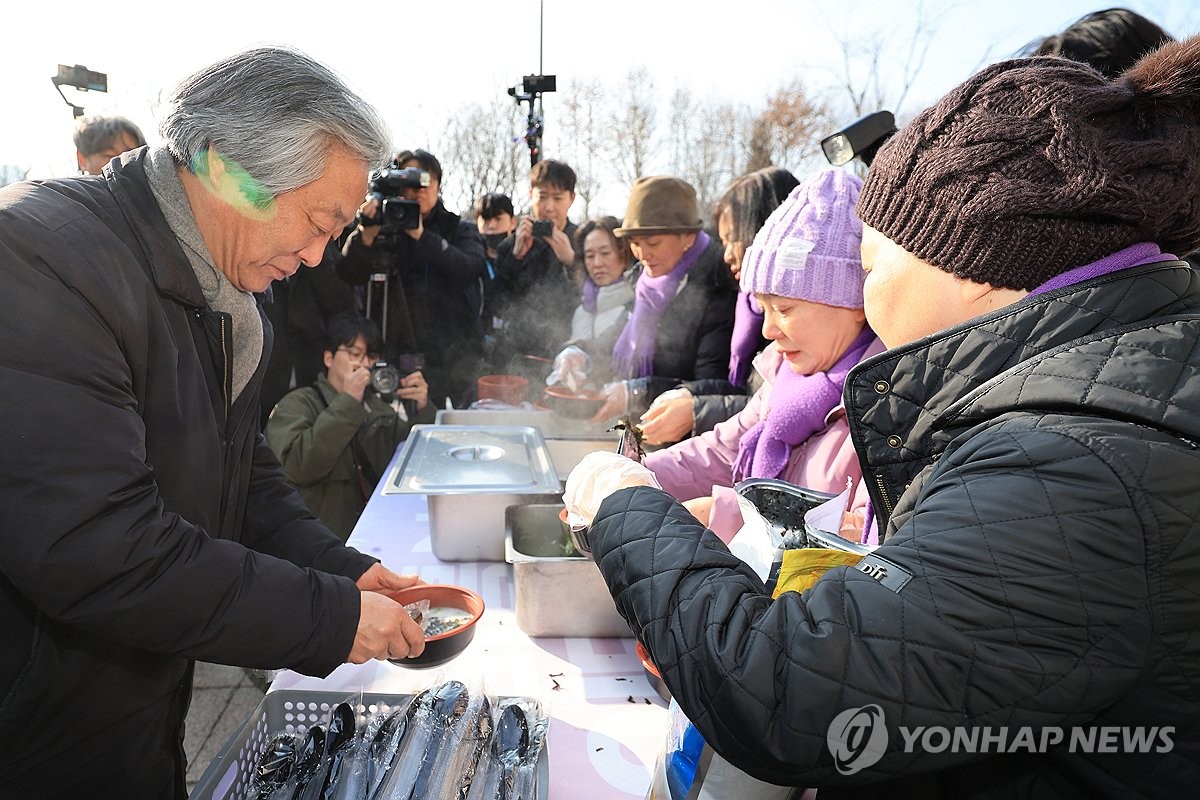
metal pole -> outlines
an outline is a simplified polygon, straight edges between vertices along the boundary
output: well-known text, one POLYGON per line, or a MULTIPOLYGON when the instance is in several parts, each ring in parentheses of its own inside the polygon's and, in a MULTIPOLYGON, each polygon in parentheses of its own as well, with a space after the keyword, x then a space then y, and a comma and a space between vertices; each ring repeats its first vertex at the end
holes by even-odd
MULTIPOLYGON (((542 92, 538 91, 536 95, 537 108, 536 117, 536 124, 538 129, 536 158, 532 159, 531 168, 541 159, 542 141, 542 131, 544 124, 544 117, 542 99, 542 92)), ((539 0, 539 67, 538 72, 539 76, 544 76, 544 0, 539 0)))

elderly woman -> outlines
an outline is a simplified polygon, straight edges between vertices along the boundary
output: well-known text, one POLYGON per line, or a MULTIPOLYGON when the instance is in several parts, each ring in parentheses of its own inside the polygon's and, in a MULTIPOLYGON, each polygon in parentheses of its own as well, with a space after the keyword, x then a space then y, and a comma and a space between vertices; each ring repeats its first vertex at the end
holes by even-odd
MULTIPOLYGON (((726 379, 708 379, 687 382, 658 396, 639 422, 646 441, 651 444, 666 444, 712 430, 715 425, 732 417, 744 408, 754 387, 748 385, 753 376, 752 359, 768 344, 762 333, 763 313, 752 294, 742 291, 737 294, 732 335, 729 373, 726 379)), ((735 281, 739 279, 745 250, 768 217, 800 182, 786 169, 772 166, 752 172, 735 180, 718 202, 714 212, 714 223, 723 247, 724 259, 735 281)))
POLYGON ((576 373, 566 384, 578 383, 583 372, 598 383, 611 377, 616 379, 605 386, 606 402, 594 419, 605 420, 621 414, 641 416, 655 397, 682 381, 705 378, 723 378, 727 376, 737 288, 723 262, 722 247, 703 231, 694 188, 683 180, 665 175, 639 178, 631 192, 623 225, 613 232, 627 243, 643 268, 636 284, 634 309, 609 353, 591 350, 589 363, 563 364, 566 353, 558 354, 555 373, 576 373))
MULTIPOLYGON (((769 217, 745 255, 740 272, 742 291, 756 298, 764 313, 763 333, 772 342, 754 363, 765 382, 741 412, 706 433, 650 455, 645 461, 666 491, 683 501, 689 510, 727 543, 743 523, 732 486, 740 479, 754 477, 780 478, 811 489, 839 493, 850 479, 860 485, 861 473, 841 401, 842 385, 850 367, 884 349, 866 324, 862 293, 863 271, 859 256, 862 227, 853 210, 862 182, 847 171, 827 170, 796 189, 769 217)), ((865 509, 867 496, 861 485, 852 508, 865 509)), ((860 520, 855 535, 864 530, 860 520)))
POLYGON ((777 784, 820 787, 819 797, 1189 797, 1200 777, 1200 675, 1200 378, 1200 279, 1171 253, 1190 253, 1200 240, 1200 37, 1166 44, 1114 80, 1083 64, 1045 57, 1005 61, 986 68, 919 115, 879 150, 860 197, 867 319, 890 349, 853 369, 845 386, 848 421, 883 533, 881 546, 854 568, 831 569, 807 592, 768 597, 760 580, 665 492, 644 486, 620 489, 604 500, 590 528, 594 554, 620 611, 645 644, 682 709, 721 756, 756 777, 777 784))
POLYGON ((580 304, 572 317, 570 342, 584 344, 590 349, 601 351, 610 350, 629 317, 635 299, 633 282, 630 278, 634 264, 628 243, 615 235, 614 231, 621 226, 621 221, 610 215, 582 223, 575 235, 576 252, 580 255, 586 272, 580 304))

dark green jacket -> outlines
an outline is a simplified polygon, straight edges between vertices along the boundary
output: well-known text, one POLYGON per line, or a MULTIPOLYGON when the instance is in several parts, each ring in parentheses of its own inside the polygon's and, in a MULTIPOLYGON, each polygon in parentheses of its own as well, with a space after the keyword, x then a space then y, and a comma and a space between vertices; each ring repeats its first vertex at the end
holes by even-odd
POLYGON ((375 393, 365 394, 366 406, 348 394, 337 392, 322 373, 314 385, 293 390, 280 401, 270 416, 266 431, 267 441, 282 464, 285 476, 295 485, 312 512, 344 540, 348 538, 363 509, 376 481, 382 476, 396 449, 416 422, 433 423, 435 414, 434 405, 428 403, 414 421, 405 421, 375 393), (367 463, 359 464, 351 444, 355 436, 367 463))

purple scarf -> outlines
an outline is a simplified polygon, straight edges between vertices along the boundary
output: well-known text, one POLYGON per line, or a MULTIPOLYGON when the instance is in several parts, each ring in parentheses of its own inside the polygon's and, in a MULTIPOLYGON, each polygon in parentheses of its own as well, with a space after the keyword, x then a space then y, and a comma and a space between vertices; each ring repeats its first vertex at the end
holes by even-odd
POLYGON ((735 318, 731 342, 731 353, 729 365, 729 382, 736 386, 745 386, 749 376, 753 358, 758 350, 764 318, 762 310, 753 294, 741 291, 737 295, 735 310, 735 318))
POLYGON ((1032 290, 1028 296, 1033 296, 1083 282, 1104 275, 1132 267, 1155 262, 1176 259, 1174 255, 1162 252, 1157 243, 1143 242, 1125 248, 1095 262, 1072 269, 1057 276, 1032 290))
POLYGON ((588 276, 585 280, 582 292, 582 307, 590 314, 596 314, 598 294, 601 288, 588 276))
POLYGON ((824 428, 826 416, 840 403, 845 379, 848 373, 861 359, 876 337, 870 327, 865 327, 832 368, 826 372, 803 375, 794 372, 786 360, 781 363, 772 386, 768 411, 765 417, 742 435, 732 477, 735 482, 747 477, 777 478, 785 471, 792 450, 824 428))
POLYGON ((699 231, 694 242, 671 271, 659 277, 653 277, 644 268, 635 287, 635 301, 633 311, 614 346, 612 361, 614 372, 621 378, 638 378, 652 374, 655 342, 659 321, 674 296, 687 273, 698 261, 710 244, 710 239, 704 231, 699 231))

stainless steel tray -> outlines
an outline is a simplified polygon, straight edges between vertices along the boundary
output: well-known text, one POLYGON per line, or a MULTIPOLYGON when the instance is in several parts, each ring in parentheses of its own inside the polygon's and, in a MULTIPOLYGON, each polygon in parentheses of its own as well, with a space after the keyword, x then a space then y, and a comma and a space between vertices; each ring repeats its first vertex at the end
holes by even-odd
POLYGON ((538 429, 526 426, 477 426, 419 425, 412 429, 380 493, 385 494, 419 493, 428 497, 431 550, 442 561, 504 561, 504 512, 507 507, 528 503, 553 501, 561 497, 562 486, 551 463, 549 451, 538 429))
POLYGON ((513 565, 515 596, 515 615, 519 627, 531 637, 552 637, 625 638, 633 635, 626 622, 618 613, 597 566, 592 560, 568 548, 569 537, 563 529, 558 514, 564 506, 560 504, 533 504, 511 507, 505 511, 505 559, 513 565))

